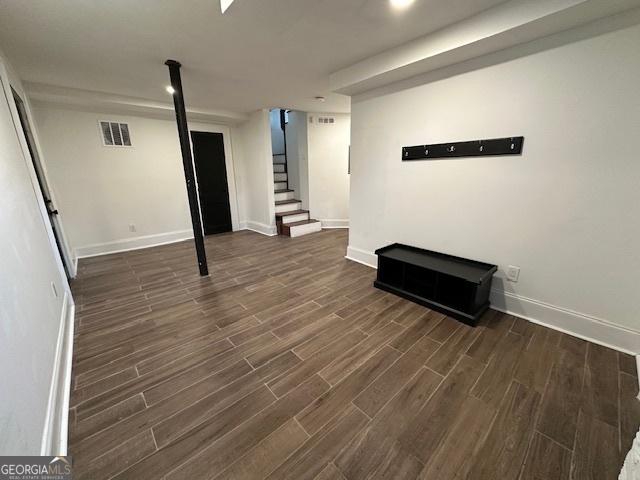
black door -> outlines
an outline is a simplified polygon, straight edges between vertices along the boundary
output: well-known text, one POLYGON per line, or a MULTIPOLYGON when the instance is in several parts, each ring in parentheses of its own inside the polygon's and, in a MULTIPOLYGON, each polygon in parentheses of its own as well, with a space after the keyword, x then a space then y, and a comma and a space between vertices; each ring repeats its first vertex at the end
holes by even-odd
POLYGON ((221 133, 200 132, 192 131, 191 134, 201 210, 203 219, 203 226, 205 235, 213 234, 231 231, 232 227, 225 159, 223 137, 221 133))

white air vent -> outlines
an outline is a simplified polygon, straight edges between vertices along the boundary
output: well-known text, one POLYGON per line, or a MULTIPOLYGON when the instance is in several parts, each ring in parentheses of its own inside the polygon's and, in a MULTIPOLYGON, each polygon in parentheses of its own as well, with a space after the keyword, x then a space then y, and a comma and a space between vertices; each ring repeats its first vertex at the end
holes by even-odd
POLYGON ((321 124, 334 124, 335 122, 335 118, 333 117, 318 117, 318 123, 321 124))
POLYGON ((101 121, 99 122, 103 140, 103 146, 132 147, 128 124, 105 121, 101 121))

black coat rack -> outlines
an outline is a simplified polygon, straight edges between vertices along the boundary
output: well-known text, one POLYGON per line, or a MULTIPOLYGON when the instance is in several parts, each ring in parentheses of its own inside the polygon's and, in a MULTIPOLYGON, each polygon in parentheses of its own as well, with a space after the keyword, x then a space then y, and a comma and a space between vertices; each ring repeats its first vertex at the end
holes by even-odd
POLYGON ((403 147, 402 152, 402 161, 424 160, 448 158, 488 156, 513 155, 520 155, 522 152, 524 137, 520 136, 493 139, 446 143, 403 147))

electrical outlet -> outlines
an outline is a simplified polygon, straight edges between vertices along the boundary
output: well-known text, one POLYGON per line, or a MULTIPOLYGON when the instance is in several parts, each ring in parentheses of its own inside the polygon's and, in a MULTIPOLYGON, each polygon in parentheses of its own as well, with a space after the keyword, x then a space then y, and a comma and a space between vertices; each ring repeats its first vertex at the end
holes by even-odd
POLYGON ((129 227, 129 231, 132 232, 136 232, 136 226, 134 224, 130 224, 129 227))
POLYGON ((508 280, 515 283, 518 282, 520 271, 520 267, 511 265, 507 268, 506 272, 506 276, 508 280))

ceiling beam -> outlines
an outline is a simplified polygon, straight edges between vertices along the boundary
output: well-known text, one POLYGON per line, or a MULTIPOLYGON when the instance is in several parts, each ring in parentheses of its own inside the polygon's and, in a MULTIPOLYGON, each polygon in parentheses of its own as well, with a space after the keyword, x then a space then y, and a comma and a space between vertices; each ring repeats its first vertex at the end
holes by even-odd
POLYGON ((331 91, 348 95, 355 95, 451 65, 580 26, 601 18, 617 14, 640 6, 640 0, 511 0, 465 20, 400 46, 370 57, 329 75, 331 91))
MULTIPOLYGON (((30 100, 37 102, 48 103, 86 111, 98 111, 106 113, 123 114, 127 113, 158 118, 174 118, 174 107, 171 102, 171 96, 167 94, 167 103, 140 98, 124 96, 102 92, 56 86, 38 83, 23 82, 25 90, 30 100)), ((240 113, 223 110, 207 110, 192 108, 187 108, 187 116, 189 120, 210 123, 232 125, 241 123, 248 119, 247 115, 240 113)))

